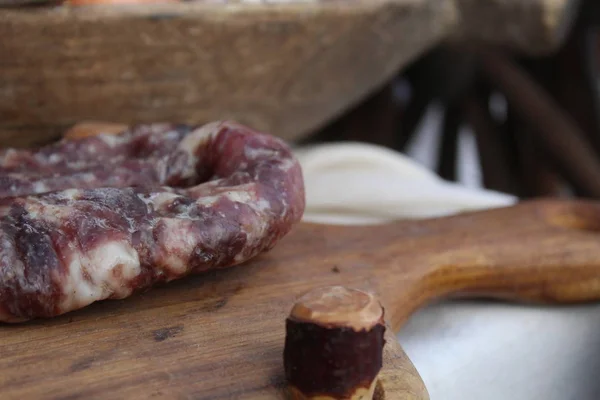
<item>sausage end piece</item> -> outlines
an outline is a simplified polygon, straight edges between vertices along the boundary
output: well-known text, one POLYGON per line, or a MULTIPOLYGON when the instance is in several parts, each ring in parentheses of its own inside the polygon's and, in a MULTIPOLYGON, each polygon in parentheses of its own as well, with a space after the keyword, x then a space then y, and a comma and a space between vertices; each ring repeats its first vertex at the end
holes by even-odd
POLYGON ((368 400, 372 399, 379 373, 382 367, 385 328, 383 307, 373 295, 359 290, 336 286, 316 289, 302 296, 292 309, 286 321, 286 335, 284 353, 284 368, 291 398, 299 400, 368 400))

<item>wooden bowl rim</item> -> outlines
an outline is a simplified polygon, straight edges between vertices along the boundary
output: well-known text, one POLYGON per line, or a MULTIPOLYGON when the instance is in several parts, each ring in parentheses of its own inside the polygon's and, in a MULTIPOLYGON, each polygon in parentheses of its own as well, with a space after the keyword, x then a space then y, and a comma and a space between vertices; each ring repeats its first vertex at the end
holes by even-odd
MULTIPOLYGON (((353 14, 367 12, 388 5, 407 5, 420 6, 413 0, 296 0, 288 2, 266 3, 251 3, 241 2, 221 4, 209 3, 202 0, 187 2, 171 2, 147 4, 90 4, 74 6, 62 5, 26 7, 14 7, 0 8, 0 20, 9 20, 35 18, 38 22, 40 17, 47 16, 52 18, 71 19, 119 18, 128 17, 152 17, 166 19, 175 17, 180 18, 195 18, 206 16, 213 18, 239 16, 271 17, 278 14, 283 15, 299 15, 309 17, 314 15, 331 14, 353 14)), ((421 7, 429 7, 428 3, 423 3, 421 7)))

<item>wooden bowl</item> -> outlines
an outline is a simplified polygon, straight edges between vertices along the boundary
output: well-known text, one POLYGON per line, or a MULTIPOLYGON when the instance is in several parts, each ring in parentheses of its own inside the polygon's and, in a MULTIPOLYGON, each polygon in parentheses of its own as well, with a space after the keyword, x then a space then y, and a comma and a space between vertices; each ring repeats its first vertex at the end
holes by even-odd
POLYGON ((529 52, 531 46, 550 48, 556 44, 554 32, 569 0, 530 0, 524 7, 521 0, 486 1, 479 0, 299 0, 252 4, 248 1, 198 0, 186 3, 165 0, 162 4, 135 4, 5 8, 0 10, 0 144, 27 146, 48 142, 79 120, 95 120, 127 123, 166 121, 201 123, 219 119, 231 119, 291 140, 301 137, 321 127, 391 78, 402 66, 429 47, 448 37, 477 36, 481 26, 493 27, 484 31, 482 38, 501 44, 513 44, 529 52), (509 29, 499 29, 508 20, 512 21, 509 29))
POLYGON ((211 4, 203 2, 158 4, 6 9, 0 11, 0 141, 31 145, 57 136, 63 129, 80 120, 98 120, 121 122, 177 121, 195 123, 230 118, 288 139, 294 139, 318 127, 391 77, 406 62, 446 34, 452 22, 452 9, 436 0, 419 1, 405 0, 324 1, 269 4, 211 4))

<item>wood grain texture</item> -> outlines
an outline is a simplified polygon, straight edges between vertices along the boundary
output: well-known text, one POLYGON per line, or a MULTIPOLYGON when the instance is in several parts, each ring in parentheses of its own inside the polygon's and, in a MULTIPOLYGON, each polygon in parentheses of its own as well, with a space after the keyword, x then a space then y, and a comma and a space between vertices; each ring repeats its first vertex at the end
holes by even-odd
MULTIPOLYGON (((406 221, 371 227, 354 227, 301 224, 268 253, 242 266, 201 275, 163 286, 125 300, 102 302, 62 317, 12 326, 2 325, 0 331, 0 390, 3 399, 24 398, 131 398, 258 399, 283 398, 284 388, 282 358, 285 330, 284 321, 296 299, 309 290, 324 285, 342 285, 373 292, 381 298, 386 309, 386 319, 395 332, 416 308, 436 299, 451 296, 481 296, 520 301, 546 303, 574 303, 600 299, 600 203, 556 201, 528 201, 516 206, 429 220, 406 221)), ((418 375, 390 332, 385 354, 383 387, 387 399, 427 399, 427 393, 418 375)))
POLYGON ((497 44, 515 51, 532 56, 541 56, 555 51, 564 41, 569 31, 573 25, 581 4, 581 0, 484 0, 455 0, 459 16, 453 38, 479 41, 488 44, 497 44))
POLYGON ((318 128, 391 78, 401 66, 445 36, 454 14, 450 6, 437 0, 379 0, 359 1, 333 0, 324 2, 285 4, 211 4, 199 2, 136 5, 11 9, 0 10, 0 143, 11 136, 13 145, 25 146, 45 142, 58 136, 58 132, 81 120, 96 120, 132 123, 166 121, 205 123, 213 120, 232 119, 288 139, 293 139, 318 128))
POLYGON ((560 45, 580 2, 575 0, 505 0, 497 1, 461 0, 322 0, 306 2, 212 4, 202 1, 137 5, 94 5, 71 7, 0 8, 0 142, 11 140, 13 145, 28 146, 49 142, 71 125, 82 120, 101 120, 131 123, 174 121, 200 124, 219 119, 232 119, 291 140, 305 136, 324 126, 372 93, 418 55, 446 38, 485 40, 530 54, 548 53, 560 45))

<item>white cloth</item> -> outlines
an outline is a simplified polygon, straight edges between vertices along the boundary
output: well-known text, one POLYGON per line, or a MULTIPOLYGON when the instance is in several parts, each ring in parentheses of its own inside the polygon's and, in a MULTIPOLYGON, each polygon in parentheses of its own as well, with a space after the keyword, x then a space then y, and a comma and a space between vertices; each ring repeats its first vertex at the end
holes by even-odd
MULTIPOLYGON (((549 308, 478 302, 446 302, 422 310, 412 317, 398 335, 400 342, 420 373, 429 391, 432 400, 572 400, 600 400, 600 379, 596 376, 600 366, 600 305, 549 308)), ((427 169, 402 154, 376 146, 353 143, 338 143, 295 149, 303 168, 307 194, 306 221, 339 224, 383 223, 398 218, 417 218, 447 215, 460 211, 490 208, 512 204, 517 199, 507 195, 443 181, 427 169)))

